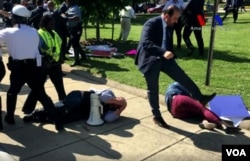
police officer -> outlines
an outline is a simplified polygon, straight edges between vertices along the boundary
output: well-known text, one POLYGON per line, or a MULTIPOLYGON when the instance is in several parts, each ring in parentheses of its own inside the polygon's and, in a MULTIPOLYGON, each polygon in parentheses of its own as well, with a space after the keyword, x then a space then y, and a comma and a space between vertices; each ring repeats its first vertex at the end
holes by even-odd
POLYGON ((8 48, 9 57, 9 61, 7 65, 10 71, 10 86, 7 92, 7 113, 5 117, 5 122, 9 124, 15 124, 14 114, 16 107, 17 95, 20 91, 23 85, 27 83, 28 85, 35 94, 44 107, 46 107, 46 111, 48 112, 50 117, 54 122, 57 130, 63 130, 63 127, 55 111, 55 107, 52 101, 45 92, 44 86, 44 82, 39 78, 43 75, 40 67, 38 67, 42 64, 40 60, 41 56, 38 50, 39 40, 39 36, 37 30, 27 25, 27 20, 31 14, 29 10, 25 7, 21 5, 15 5, 12 10, 12 17, 13 27, 0 30, 0 43, 6 43, 8 48))

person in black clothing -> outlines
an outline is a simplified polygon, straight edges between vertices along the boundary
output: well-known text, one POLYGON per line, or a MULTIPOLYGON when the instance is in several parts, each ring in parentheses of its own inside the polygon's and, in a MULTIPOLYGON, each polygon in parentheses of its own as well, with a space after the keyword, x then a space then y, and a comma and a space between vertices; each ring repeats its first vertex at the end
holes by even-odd
POLYGON ((80 64, 80 60, 79 56, 81 55, 81 60, 86 60, 86 56, 80 44, 80 41, 82 33, 82 15, 81 11, 79 7, 76 3, 75 0, 66 0, 66 3, 68 7, 68 10, 65 12, 64 17, 66 17, 68 21, 67 22, 67 26, 69 34, 69 41, 72 45, 74 50, 75 61, 71 64, 71 66, 75 66, 80 64))
MULTIPOLYGON (((3 11, 10 12, 11 12, 11 11, 13 7, 13 5, 10 0, 5 0, 3 3, 3 11)), ((4 27, 11 27, 12 26, 11 19, 8 17, 3 16, 2 19, 4 23, 4 27)))
POLYGON ((243 0, 227 0, 226 7, 224 8, 225 12, 225 14, 222 19, 222 21, 224 21, 229 13, 232 12, 233 12, 233 17, 234 21, 233 21, 235 24, 238 18, 238 11, 243 2, 243 0))
POLYGON ((198 45, 199 51, 199 55, 203 56, 204 54, 204 43, 202 35, 202 23, 205 22, 204 17, 204 8, 203 10, 204 4, 204 0, 190 0, 184 10, 182 16, 182 20, 184 24, 183 38, 188 50, 187 56, 191 56, 194 50, 194 47, 190 39, 190 36, 193 31, 195 36, 198 45))
POLYGON ((46 10, 43 6, 43 0, 37 0, 36 4, 37 6, 36 8, 31 11, 31 17, 29 21, 30 25, 37 29, 38 31, 39 27, 40 21, 42 17, 44 12, 46 12, 46 10))

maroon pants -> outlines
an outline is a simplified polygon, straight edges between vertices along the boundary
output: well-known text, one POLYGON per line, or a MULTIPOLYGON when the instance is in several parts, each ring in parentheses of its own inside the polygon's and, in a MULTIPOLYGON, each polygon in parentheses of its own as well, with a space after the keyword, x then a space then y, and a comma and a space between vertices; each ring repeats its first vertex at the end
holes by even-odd
POLYGON ((214 113, 204 106, 198 101, 191 98, 187 96, 181 95, 177 95, 173 97, 171 108, 171 112, 173 116, 173 117, 181 119, 196 117, 198 117, 196 116, 202 117, 208 121, 211 122, 218 124, 219 124, 221 119, 214 113))

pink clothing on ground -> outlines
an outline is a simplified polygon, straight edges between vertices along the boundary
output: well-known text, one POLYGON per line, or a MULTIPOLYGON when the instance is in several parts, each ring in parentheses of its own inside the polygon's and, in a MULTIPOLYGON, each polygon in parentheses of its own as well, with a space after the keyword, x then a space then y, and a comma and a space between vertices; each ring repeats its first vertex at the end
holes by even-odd
POLYGON ((221 119, 214 113, 201 104, 200 102, 191 98, 187 96, 181 95, 175 95, 172 100, 171 111, 173 117, 181 119, 190 118, 194 117, 201 116, 208 121, 211 122, 218 124, 219 124, 221 119))

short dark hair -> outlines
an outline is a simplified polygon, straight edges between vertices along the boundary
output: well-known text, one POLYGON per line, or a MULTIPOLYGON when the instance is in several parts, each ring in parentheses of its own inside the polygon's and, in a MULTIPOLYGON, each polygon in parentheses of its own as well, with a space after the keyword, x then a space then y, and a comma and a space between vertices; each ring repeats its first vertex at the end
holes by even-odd
POLYGON ((170 6, 165 6, 162 11, 162 13, 167 14, 170 16, 171 16, 175 13, 173 12, 180 12, 180 9, 174 5, 168 5, 170 6))

